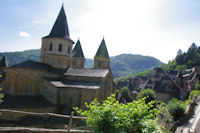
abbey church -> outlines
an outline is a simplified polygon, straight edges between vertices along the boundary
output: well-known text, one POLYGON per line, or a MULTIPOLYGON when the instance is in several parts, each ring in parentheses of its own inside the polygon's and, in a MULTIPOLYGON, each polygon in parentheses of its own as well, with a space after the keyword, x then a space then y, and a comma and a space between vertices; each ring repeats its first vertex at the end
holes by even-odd
POLYGON ((96 98, 101 102, 114 92, 114 79, 112 73, 110 69, 110 60, 106 45, 105 40, 103 39, 94 57, 94 68, 84 68, 85 60, 84 54, 82 49, 80 40, 78 40, 74 47, 74 41, 70 37, 66 15, 63 6, 62 6, 58 16, 49 35, 42 37, 42 42, 40 58, 40 62, 37 62, 29 60, 6 68, 5 90, 3 91, 7 94, 11 95, 32 96, 37 95, 41 95, 47 100, 53 104, 58 105, 65 105, 70 108, 75 107, 83 107, 85 102, 89 102, 96 98))

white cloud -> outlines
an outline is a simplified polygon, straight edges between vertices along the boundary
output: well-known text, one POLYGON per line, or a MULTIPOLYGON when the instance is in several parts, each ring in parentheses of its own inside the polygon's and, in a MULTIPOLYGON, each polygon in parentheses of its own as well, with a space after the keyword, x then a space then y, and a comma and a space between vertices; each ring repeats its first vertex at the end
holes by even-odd
POLYGON ((19 32, 19 35, 22 37, 30 37, 31 35, 29 33, 25 32, 19 32))

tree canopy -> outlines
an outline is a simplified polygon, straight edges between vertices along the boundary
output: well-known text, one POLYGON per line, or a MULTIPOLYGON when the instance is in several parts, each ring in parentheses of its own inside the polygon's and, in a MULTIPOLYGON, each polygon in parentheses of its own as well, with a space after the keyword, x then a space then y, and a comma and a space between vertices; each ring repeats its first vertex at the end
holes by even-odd
POLYGON ((156 116, 159 113, 157 109, 153 108, 152 110, 153 104, 156 102, 152 101, 147 104, 145 102, 145 98, 140 99, 126 104, 119 103, 115 98, 115 95, 113 94, 106 100, 101 104, 95 99, 94 101, 89 104, 86 103, 86 107, 89 109, 84 111, 83 110, 76 108, 75 109, 78 113, 82 115, 87 117, 86 121, 88 125, 94 127, 95 131, 95 133, 121 133, 119 132, 137 133, 148 132, 161 133, 163 132, 157 121, 156 116))

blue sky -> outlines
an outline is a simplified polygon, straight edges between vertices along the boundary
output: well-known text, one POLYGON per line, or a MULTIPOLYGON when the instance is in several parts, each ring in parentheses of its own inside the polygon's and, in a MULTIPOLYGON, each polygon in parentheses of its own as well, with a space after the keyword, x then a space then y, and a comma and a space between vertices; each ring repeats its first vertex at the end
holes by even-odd
POLYGON ((76 42, 79 37, 80 39, 84 53, 87 58, 93 58, 104 35, 110 56, 114 56, 120 54, 127 53, 147 55, 155 57, 166 63, 171 60, 176 56, 176 52, 181 48, 184 52, 194 41, 199 47, 200 43, 200 0, 1 0, 0 7, 0 52, 11 51, 20 51, 30 49, 36 49, 41 47, 41 37, 48 35, 61 8, 62 2, 64 2, 64 6, 67 16, 71 38, 76 42))

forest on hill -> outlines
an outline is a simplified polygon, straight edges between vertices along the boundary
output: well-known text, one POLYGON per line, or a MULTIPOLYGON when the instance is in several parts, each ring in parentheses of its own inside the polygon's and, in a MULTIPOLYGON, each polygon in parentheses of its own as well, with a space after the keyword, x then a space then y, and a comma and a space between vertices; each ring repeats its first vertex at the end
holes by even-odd
MULTIPOLYGON (((111 57, 111 69, 115 78, 118 78, 122 76, 130 75, 134 75, 138 73, 138 72, 142 72, 151 68, 159 66, 163 64, 162 62, 155 58, 150 56, 146 56, 130 54, 123 54, 119 55, 111 57)), ((4 55, 6 56, 7 60, 9 66, 28 60, 40 61, 40 49, 35 49, 33 50, 29 50, 18 52, 8 52, 0 53, 0 58, 4 55)), ((85 63, 85 67, 88 68, 92 68, 93 66, 93 59, 86 59, 85 63)))

